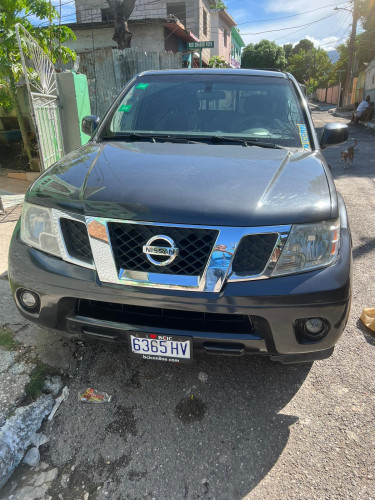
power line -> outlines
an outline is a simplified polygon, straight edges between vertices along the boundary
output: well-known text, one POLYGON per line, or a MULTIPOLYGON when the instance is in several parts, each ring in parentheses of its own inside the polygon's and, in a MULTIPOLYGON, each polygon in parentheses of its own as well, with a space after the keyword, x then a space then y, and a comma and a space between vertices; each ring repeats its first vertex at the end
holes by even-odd
POLYGON ((349 3, 347 2, 341 2, 343 3, 336 4, 332 4, 322 7, 310 10, 302 13, 286 16, 275 18, 265 19, 253 21, 248 21, 241 23, 237 23, 237 25, 250 24, 264 22, 268 22, 285 19, 288 18, 301 16, 309 13, 328 8, 328 7, 342 5, 349 3))
POLYGON ((279 31, 283 31, 296 28, 303 28, 317 23, 321 21, 329 18, 337 14, 337 12, 334 12, 334 13, 324 17, 320 19, 303 25, 297 26, 291 26, 291 27, 275 29, 252 33, 253 32, 245 33, 241 33, 241 36, 248 35, 255 35, 272 32, 279 31))

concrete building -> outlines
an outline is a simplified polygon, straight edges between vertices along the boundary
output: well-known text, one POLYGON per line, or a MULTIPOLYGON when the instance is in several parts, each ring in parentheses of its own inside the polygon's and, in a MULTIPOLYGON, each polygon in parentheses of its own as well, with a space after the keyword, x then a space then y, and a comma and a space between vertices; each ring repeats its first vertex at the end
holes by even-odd
MULTIPOLYGON (((215 5, 215 0, 186 0, 182 1, 154 0, 137 0, 129 21, 129 29, 132 34, 132 47, 142 51, 161 51, 186 52, 184 59, 187 67, 196 65, 199 54, 188 54, 186 47, 186 41, 205 41, 211 40, 211 6, 215 5)), ((117 48, 116 43, 112 40, 113 32, 113 15, 105 0, 75 0, 77 23, 69 24, 78 40, 68 43, 70 47, 79 52, 95 48, 110 47, 117 48)), ((211 50, 205 49, 202 54, 203 64, 208 65, 211 50)))
POLYGON ((364 87, 364 96, 365 98, 368 94, 370 96, 371 102, 375 102, 375 59, 373 59, 368 65, 365 72, 366 73, 364 87))
POLYGON ((214 48, 210 49, 211 52, 210 57, 219 56, 224 59, 228 67, 231 67, 231 30, 236 24, 232 17, 223 9, 211 10, 211 38, 214 42, 214 48))
POLYGON ((241 62, 242 48, 245 47, 245 43, 242 38, 239 32, 234 25, 231 30, 231 68, 241 68, 241 62))

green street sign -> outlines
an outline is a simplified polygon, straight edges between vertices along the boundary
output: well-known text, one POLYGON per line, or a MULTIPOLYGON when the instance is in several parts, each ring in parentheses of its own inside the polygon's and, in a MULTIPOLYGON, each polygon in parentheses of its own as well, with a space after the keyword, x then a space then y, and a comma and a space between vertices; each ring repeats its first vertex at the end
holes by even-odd
POLYGON ((187 42, 187 48, 190 49, 199 49, 210 48, 214 48, 214 41, 206 41, 202 42, 187 42))

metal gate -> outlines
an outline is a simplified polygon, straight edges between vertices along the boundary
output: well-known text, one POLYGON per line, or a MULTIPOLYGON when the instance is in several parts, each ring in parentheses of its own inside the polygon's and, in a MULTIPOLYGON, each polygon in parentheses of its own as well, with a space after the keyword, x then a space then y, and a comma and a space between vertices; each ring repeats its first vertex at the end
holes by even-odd
POLYGON ((16 24, 16 32, 26 84, 30 98, 30 107, 35 129, 40 153, 40 157, 42 170, 46 169, 64 156, 64 149, 59 104, 58 89, 55 70, 52 62, 47 56, 38 43, 27 31, 22 25, 16 24))

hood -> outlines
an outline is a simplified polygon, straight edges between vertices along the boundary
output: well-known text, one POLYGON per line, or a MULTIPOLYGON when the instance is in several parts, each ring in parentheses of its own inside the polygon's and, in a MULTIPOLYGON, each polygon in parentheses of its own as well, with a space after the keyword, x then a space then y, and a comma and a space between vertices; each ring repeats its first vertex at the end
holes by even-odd
POLYGON ((231 145, 158 143, 139 142, 135 143, 114 142, 110 143, 91 143, 69 154, 39 177, 27 192, 26 201, 86 215, 142 221, 206 225, 254 226, 314 222, 338 216, 331 210, 331 191, 320 152, 294 152, 282 149, 269 149, 231 145))

